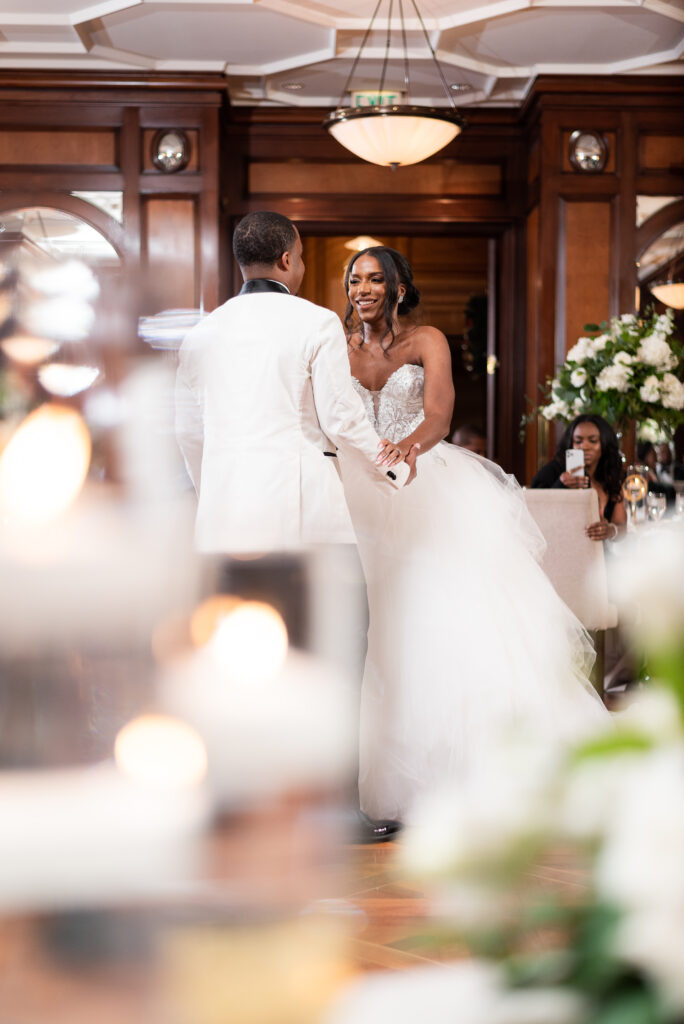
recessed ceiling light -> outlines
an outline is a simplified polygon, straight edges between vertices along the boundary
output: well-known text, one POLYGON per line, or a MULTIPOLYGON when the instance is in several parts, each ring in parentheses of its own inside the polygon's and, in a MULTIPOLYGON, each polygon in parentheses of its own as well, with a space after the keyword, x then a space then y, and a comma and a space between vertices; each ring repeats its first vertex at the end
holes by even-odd
POLYGON ((304 88, 302 83, 294 81, 290 81, 281 83, 281 88, 290 91, 298 91, 304 88))

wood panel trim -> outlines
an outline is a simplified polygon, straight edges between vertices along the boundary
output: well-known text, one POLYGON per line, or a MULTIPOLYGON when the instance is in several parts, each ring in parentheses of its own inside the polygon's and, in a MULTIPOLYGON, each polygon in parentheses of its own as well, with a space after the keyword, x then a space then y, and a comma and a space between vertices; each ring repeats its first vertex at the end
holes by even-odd
POLYGON ((34 206, 42 206, 59 210, 73 215, 86 222, 105 237, 122 259, 126 256, 126 240, 123 226, 103 211, 84 200, 64 192, 43 189, 34 191, 0 191, 0 212, 7 212, 11 210, 34 206))
POLYGON ((681 198, 662 208, 645 221, 636 231, 636 243, 635 247, 636 259, 667 229, 684 220, 684 198, 681 198))

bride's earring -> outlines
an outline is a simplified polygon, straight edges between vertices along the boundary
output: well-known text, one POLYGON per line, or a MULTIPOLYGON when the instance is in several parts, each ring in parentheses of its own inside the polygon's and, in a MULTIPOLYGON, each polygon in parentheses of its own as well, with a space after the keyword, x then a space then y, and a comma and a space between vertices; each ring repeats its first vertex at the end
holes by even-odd
POLYGON ((404 296, 402 295, 401 295, 398 300, 398 301, 400 304, 403 300, 404 296))

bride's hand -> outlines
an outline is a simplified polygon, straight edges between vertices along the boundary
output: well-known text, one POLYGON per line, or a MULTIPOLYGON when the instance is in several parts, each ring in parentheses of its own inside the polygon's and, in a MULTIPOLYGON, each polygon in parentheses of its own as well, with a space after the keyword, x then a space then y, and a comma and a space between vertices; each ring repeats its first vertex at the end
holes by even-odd
POLYGON ((406 444, 394 443, 386 439, 382 439, 380 443, 378 456, 376 460, 377 464, 390 467, 404 461, 412 446, 406 444))
POLYGON ((410 471, 406 481, 405 486, 408 486, 415 478, 417 474, 416 465, 416 461, 421 448, 420 444, 413 444, 409 450, 404 460, 409 467, 410 471))

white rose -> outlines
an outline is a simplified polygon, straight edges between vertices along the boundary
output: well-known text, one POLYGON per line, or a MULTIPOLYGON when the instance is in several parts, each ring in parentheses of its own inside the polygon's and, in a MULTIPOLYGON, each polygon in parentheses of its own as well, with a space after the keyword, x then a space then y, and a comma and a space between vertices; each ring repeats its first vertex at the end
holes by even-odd
POLYGON ((617 365, 631 365, 634 361, 634 357, 630 353, 621 350, 616 353, 613 359, 613 363, 617 365))
POLYGON ((578 415, 583 412, 584 406, 584 401, 579 397, 575 398, 572 404, 572 411, 574 415, 578 415))
POLYGON ((684 386, 672 373, 665 373, 661 385, 661 396, 662 404, 665 408, 669 408, 677 410, 684 408, 684 386))
POLYGON ((669 1010, 684 1010, 684 975, 680 967, 684 961, 684 919, 682 915, 663 908, 644 909, 628 914, 618 927, 615 943, 617 953, 625 960, 642 968, 662 991, 669 1010))
POLYGON ((672 310, 668 310, 667 313, 658 317, 656 323, 656 330, 666 335, 672 334, 674 314, 672 310))
POLYGON ((640 396, 644 402, 657 402, 660 398, 660 380, 654 375, 650 375, 644 382, 639 391, 640 396))
POLYGON ((577 342, 568 352, 566 357, 567 361, 572 362, 581 363, 592 354, 591 343, 591 339, 581 337, 577 342))
POLYGON ((571 383, 576 387, 580 387, 587 381, 587 372, 582 366, 572 371, 571 376, 571 383))
POLYGON ((596 387, 600 391, 616 390, 623 393, 629 390, 630 380, 633 372, 630 367, 618 364, 605 367, 599 374, 596 383, 596 387))
POLYGON ((638 359, 645 364, 660 368, 670 368, 672 363, 673 353, 663 334, 654 333, 643 338, 637 352, 638 359))
POLYGON ((634 324, 636 322, 636 318, 634 314, 625 314, 620 316, 619 321, 620 323, 630 325, 634 324))
POLYGON ((661 432, 656 421, 651 419, 647 419, 639 424, 637 435, 638 440, 649 441, 655 444, 661 442, 661 432))
POLYGON ((605 347, 607 343, 610 339, 610 336, 606 334, 602 334, 593 339, 592 345, 592 349, 594 353, 602 351, 605 347))

